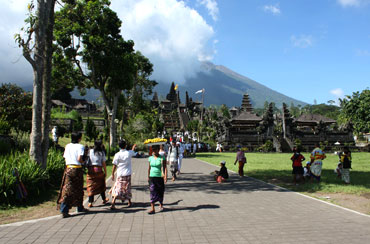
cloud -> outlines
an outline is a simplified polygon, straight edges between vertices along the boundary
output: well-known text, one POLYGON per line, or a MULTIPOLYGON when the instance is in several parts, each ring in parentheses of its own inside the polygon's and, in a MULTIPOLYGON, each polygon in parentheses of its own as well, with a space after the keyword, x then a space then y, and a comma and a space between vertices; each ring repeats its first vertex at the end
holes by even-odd
POLYGON ((217 22, 219 12, 218 5, 216 1, 214 0, 197 0, 197 3, 203 5, 207 8, 209 14, 215 22, 216 20, 217 22))
POLYGON ((135 49, 140 51, 149 58, 154 65, 153 79, 158 81, 184 83, 186 79, 195 76, 196 72, 200 70, 200 62, 206 60, 211 60, 216 53, 213 42, 214 30, 195 9, 190 8, 183 1, 169 0, 154 1, 150 0, 133 0, 119 1, 117 0, 112 2, 112 9, 117 12, 123 22, 122 33, 125 38, 134 40, 135 44, 135 49))
POLYGON ((360 6, 360 4, 364 1, 362 0, 337 0, 338 4, 339 4, 343 7, 356 7, 360 6))
POLYGON ((280 9, 279 4, 275 4, 277 5, 267 5, 263 6, 263 10, 266 12, 269 12, 273 14, 274 15, 279 15, 281 14, 281 10, 280 9))
POLYGON ((21 50, 15 42, 14 38, 14 34, 20 32, 20 27, 25 26, 24 21, 26 17, 27 7, 29 0, 0 0, 0 20, 1 25, 0 28, 0 56, 2 57, 0 60, 0 83, 15 83, 21 85, 32 85, 33 76, 32 69, 29 63, 23 58, 21 50))
POLYGON ((313 37, 310 35, 301 35, 298 37, 294 35, 292 35, 290 39, 294 47, 302 48, 306 48, 312 46, 313 44, 313 37))
POLYGON ((331 89, 330 94, 331 94, 335 96, 335 103, 338 107, 340 104, 339 99, 342 98, 344 98, 345 94, 344 96, 344 92, 341 88, 337 88, 332 90, 331 89))

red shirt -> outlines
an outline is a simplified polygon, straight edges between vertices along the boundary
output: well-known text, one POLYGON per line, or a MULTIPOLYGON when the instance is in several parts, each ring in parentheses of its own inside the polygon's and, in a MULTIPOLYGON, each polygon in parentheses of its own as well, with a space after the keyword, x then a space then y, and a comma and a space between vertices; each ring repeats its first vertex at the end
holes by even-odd
POLYGON ((293 162, 293 167, 297 167, 302 166, 302 161, 306 160, 305 159, 303 155, 299 153, 295 153, 291 158, 291 159, 293 162))

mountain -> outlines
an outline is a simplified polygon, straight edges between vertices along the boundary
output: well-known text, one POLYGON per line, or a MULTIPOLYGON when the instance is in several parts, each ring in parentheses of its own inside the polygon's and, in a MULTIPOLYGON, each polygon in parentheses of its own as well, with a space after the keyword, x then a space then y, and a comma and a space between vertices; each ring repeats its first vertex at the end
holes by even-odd
MULTIPOLYGON (((248 93, 254 108, 263 108, 265 101, 275 103, 277 107, 282 107, 283 102, 290 106, 290 104, 306 106, 308 104, 306 103, 284 95, 265 86, 253 80, 239 74, 221 65, 215 65, 209 62, 202 63, 202 71, 197 73, 195 77, 186 80, 185 84, 179 85, 179 89, 182 103, 185 103, 185 92, 188 91, 189 95, 194 100, 201 101, 201 94, 195 94, 195 92, 204 88, 205 90, 204 102, 206 106, 213 105, 218 105, 225 104, 229 107, 241 105, 243 94, 248 93)), ((99 91, 94 89, 88 90, 86 95, 81 97, 77 89, 76 89, 70 94, 75 98, 83 98, 89 101, 98 102, 100 95, 99 91)), ((154 90, 157 91, 159 98, 165 98, 170 89, 170 84, 159 81, 159 83, 154 90)), ((28 91, 32 91, 32 86, 22 87, 28 91)))
MULTIPOLYGON (((212 105, 218 105, 225 104, 229 107, 241 105, 243 94, 248 93, 254 108, 263 108, 265 101, 275 103, 277 107, 282 107, 283 102, 290 106, 292 102, 295 106, 300 105, 304 106, 308 104, 306 103, 284 95, 265 86, 247 77, 241 75, 221 65, 215 65, 209 62, 207 62, 202 64, 202 71, 198 73, 195 77, 187 79, 184 85, 179 85, 179 89, 182 103, 185 103, 185 91, 188 91, 189 95, 194 100, 201 100, 201 94, 195 94, 195 92, 204 88, 205 90, 204 102, 206 106, 212 105)), ((158 93, 159 97, 165 97, 170 88, 170 84, 159 82, 155 89, 158 93)))

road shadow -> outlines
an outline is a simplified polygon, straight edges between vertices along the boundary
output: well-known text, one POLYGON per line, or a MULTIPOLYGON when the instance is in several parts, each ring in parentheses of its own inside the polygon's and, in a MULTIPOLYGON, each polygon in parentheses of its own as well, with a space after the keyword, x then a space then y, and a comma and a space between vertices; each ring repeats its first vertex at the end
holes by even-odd
MULTIPOLYGON (((219 205, 205 204, 201 204, 203 205, 198 205, 193 207, 189 206, 185 207, 185 206, 178 207, 164 208, 163 212, 183 211, 190 211, 192 212, 203 209, 216 209, 221 207, 219 205)), ((165 205, 166 207, 166 204, 165 205)))

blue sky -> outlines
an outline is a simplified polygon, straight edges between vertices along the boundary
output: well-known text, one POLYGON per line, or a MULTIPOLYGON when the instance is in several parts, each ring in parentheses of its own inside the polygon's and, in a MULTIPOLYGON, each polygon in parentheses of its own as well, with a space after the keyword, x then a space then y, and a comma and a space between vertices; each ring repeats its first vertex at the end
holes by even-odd
POLYGON ((311 103, 316 99, 318 103, 324 103, 331 99, 335 100, 339 96, 370 87, 370 4, 366 1, 306 0, 295 1, 289 0, 277 1, 249 0, 247 1, 217 1, 219 12, 216 22, 210 16, 206 17, 208 22, 214 27, 217 53, 212 61, 217 64, 222 64, 237 72, 261 83, 286 95, 311 103))
MULTIPOLYGON (((186 82, 186 78, 196 75, 201 61, 210 61, 216 64, 225 66, 264 85, 284 94, 311 104, 316 98, 317 103, 325 103, 356 91, 360 91, 370 86, 370 0, 283 0, 277 1, 259 0, 112 0, 112 7, 123 21, 122 34, 125 38, 134 40, 136 49, 151 59, 154 66, 153 78, 167 82, 174 81, 180 85, 186 82)), ((0 0, 1 7, 0 12, 0 55, 0 82, 11 82, 32 85, 32 69, 22 56, 19 48, 15 45, 13 37, 23 25, 28 0, 0 0)))

